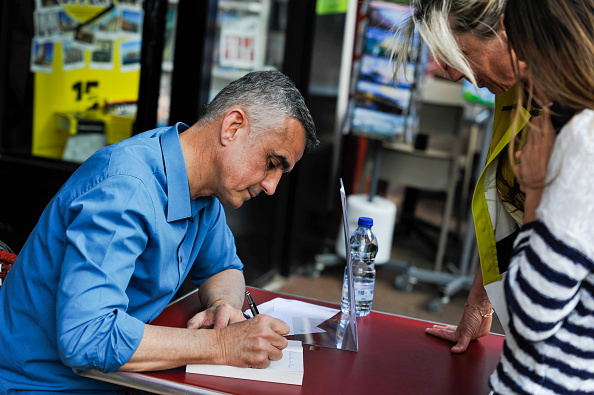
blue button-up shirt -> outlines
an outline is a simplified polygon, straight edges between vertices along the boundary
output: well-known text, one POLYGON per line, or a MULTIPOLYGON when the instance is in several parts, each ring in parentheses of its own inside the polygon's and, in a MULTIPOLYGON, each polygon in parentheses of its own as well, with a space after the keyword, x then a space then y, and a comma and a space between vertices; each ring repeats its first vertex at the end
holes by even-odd
POLYGON ((66 390, 111 389, 111 385, 77 376, 72 369, 96 368, 106 372, 115 371, 128 361, 140 343, 145 323, 150 322, 164 309, 189 273, 197 285, 220 271, 233 268, 241 270, 243 266, 237 255, 233 236, 227 225, 223 208, 215 197, 190 199, 188 179, 179 134, 188 127, 179 123, 173 127, 149 131, 98 151, 77 170, 48 205, 19 255, 0 292, 0 394, 13 389, 62 391, 66 390))

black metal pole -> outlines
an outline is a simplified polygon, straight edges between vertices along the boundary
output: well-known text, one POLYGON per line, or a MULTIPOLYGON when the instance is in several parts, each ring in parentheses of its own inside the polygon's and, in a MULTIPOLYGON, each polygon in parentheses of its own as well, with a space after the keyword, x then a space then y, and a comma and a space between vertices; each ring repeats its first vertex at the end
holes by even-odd
POLYGON ((170 124, 181 122, 191 125, 196 122, 208 102, 210 89, 211 73, 213 61, 213 51, 216 27, 218 0, 180 0, 178 6, 178 15, 171 87, 170 124))
POLYGON ((158 103, 160 88, 160 82, 162 67, 167 8, 168 4, 167 0, 145 0, 144 5, 144 16, 142 42, 141 57, 141 66, 137 114, 133 134, 137 134, 156 127, 158 103))

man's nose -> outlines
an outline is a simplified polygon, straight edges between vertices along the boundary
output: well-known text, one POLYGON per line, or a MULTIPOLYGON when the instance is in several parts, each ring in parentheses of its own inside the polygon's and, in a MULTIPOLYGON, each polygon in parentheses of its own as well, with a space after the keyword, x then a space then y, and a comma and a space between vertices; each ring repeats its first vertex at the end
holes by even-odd
POLYGON ((277 170, 268 174, 265 179, 261 182, 261 185, 264 191, 267 195, 272 195, 274 194, 282 176, 282 172, 281 170, 277 170))

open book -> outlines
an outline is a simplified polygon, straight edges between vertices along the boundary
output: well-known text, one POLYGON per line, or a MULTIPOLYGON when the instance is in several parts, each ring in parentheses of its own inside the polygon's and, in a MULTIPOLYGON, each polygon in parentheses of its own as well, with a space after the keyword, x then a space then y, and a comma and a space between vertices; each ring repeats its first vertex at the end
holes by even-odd
POLYGON ((224 365, 191 364, 186 366, 186 373, 192 373, 235 378, 260 381, 265 381, 297 385, 301 385, 304 371, 302 341, 289 340, 288 345, 283 351, 283 356, 281 360, 271 362, 268 368, 264 369, 242 368, 232 366, 224 365))

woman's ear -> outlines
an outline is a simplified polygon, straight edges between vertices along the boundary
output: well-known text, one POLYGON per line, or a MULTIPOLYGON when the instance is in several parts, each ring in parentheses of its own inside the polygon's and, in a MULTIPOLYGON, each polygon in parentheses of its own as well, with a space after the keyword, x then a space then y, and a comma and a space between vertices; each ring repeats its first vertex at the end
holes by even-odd
POLYGON ((499 22, 499 28, 498 33, 502 39, 504 39, 507 43, 507 39, 508 39, 504 21, 504 15, 502 15, 499 22))
POLYGON ((517 60, 517 64, 519 69, 520 78, 524 80, 530 76, 526 75, 527 70, 527 66, 525 62, 517 57, 517 55, 514 50, 510 45, 507 34, 504 21, 504 15, 502 15, 499 22, 499 31, 498 33, 501 39, 505 40, 506 44, 510 47, 509 49, 513 59, 517 60))

